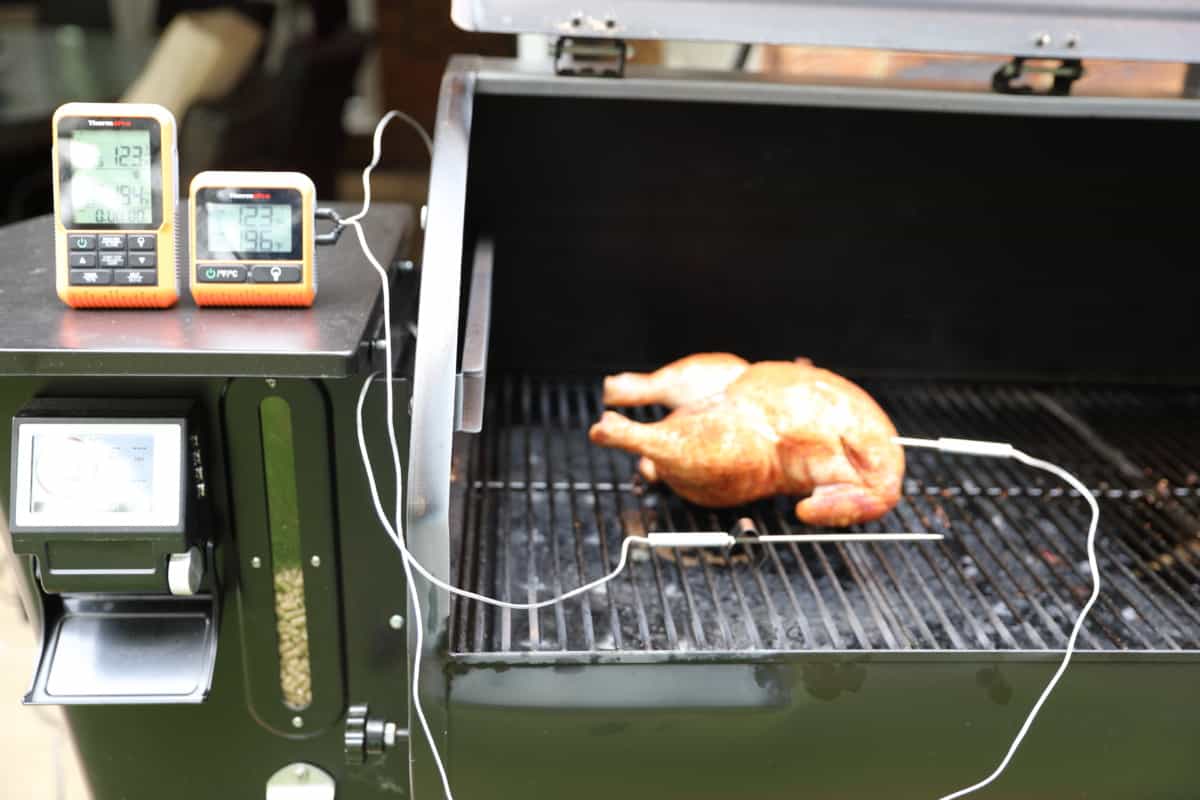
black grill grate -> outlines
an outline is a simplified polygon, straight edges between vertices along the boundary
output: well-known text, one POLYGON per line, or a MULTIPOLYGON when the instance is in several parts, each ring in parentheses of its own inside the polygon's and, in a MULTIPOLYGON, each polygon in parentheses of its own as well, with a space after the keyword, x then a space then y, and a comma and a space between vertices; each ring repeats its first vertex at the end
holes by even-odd
MULTIPOLYGON (((456 652, 575 651, 946 650, 1041 650, 1061 648, 1090 585, 1083 542, 1089 515, 1085 505, 1051 477, 1012 462, 909 450, 905 497, 889 517, 860 529, 946 532, 944 542, 756 545, 732 553, 635 549, 628 572, 585 596, 536 612, 511 612, 459 600, 453 611, 453 641, 456 652)), ((1096 491, 1102 511, 1098 545, 1106 587, 1079 642, 1087 650, 1192 650, 1200 646, 1200 462, 1200 393, 1178 390, 1085 389, 892 383, 866 384, 905 435, 1003 440, 1069 468, 1096 491)), ((600 415, 599 381, 512 376, 493 380, 487 398, 483 433, 473 438, 459 487, 466 502, 454 566, 459 586, 520 603, 553 595, 600 576, 615 565, 623 536, 658 530, 727 530, 739 516, 751 516, 763 533, 809 533, 792 515, 793 499, 779 498, 739 509, 713 511, 686 503, 664 488, 636 491, 632 456, 587 444, 586 429, 600 415)), ((662 409, 643 409, 632 413, 643 421, 661 416, 662 409)))

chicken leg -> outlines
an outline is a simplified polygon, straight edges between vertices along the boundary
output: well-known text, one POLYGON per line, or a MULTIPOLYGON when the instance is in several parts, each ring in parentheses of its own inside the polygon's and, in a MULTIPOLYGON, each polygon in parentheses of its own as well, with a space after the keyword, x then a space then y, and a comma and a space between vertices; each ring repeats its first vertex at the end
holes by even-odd
POLYGON ((604 378, 603 402, 610 406, 637 406, 661 404, 674 409, 697 402, 720 393, 750 366, 744 359, 729 353, 699 353, 677 360, 651 373, 626 372, 604 378))

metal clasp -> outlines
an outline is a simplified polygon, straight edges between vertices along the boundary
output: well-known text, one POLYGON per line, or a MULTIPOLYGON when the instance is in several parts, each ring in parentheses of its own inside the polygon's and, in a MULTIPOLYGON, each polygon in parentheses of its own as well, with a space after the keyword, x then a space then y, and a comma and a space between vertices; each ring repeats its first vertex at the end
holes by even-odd
POLYGON ((1052 87, 1042 94, 1048 96, 1069 96, 1073 83, 1085 74, 1081 59, 1063 59, 1055 66, 1027 65, 1027 58, 1018 56, 997 70, 992 76, 992 90, 998 93, 1011 94, 1037 94, 1030 85, 1019 85, 1013 82, 1028 74, 1049 74, 1053 76, 1052 87))
POLYGON ((568 36, 563 36, 556 39, 554 51, 554 63, 556 75, 567 76, 623 77, 627 59, 627 46, 625 40, 568 36))

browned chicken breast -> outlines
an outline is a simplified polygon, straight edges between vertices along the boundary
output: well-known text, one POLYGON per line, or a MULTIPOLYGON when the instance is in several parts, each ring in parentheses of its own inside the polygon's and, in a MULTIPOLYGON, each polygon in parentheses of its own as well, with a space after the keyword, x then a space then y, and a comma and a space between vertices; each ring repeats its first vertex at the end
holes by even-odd
POLYGON ((897 433, 889 418, 865 391, 841 376, 803 361, 747 363, 733 355, 703 354, 678 361, 648 375, 623 374, 605 380, 605 401, 611 404, 663 403, 677 408, 661 422, 642 424, 608 410, 589 431, 591 441, 643 456, 639 469, 649 481, 661 480, 686 499, 709 508, 733 506, 777 494, 807 495, 794 509, 799 520, 813 525, 842 526, 878 519, 898 503, 904 471, 903 449, 892 440, 897 433), (689 389, 683 376, 697 374, 696 386, 689 389))

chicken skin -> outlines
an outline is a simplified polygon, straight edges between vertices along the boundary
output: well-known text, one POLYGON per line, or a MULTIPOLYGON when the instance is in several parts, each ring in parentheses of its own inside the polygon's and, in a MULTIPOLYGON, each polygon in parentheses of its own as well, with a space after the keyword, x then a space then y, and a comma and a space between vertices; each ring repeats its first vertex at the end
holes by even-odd
POLYGON ((605 380, 605 401, 610 404, 664 403, 677 409, 658 423, 639 423, 609 410, 589 430, 590 441, 643 456, 638 470, 650 481, 661 480, 687 500, 706 507, 729 507, 778 494, 808 495, 795 508, 796 516, 805 523, 826 526, 843 526, 874 520, 886 514, 899 501, 905 459, 890 419, 866 392, 845 378, 802 361, 752 363, 724 354, 703 354, 683 359, 647 375, 624 374, 605 380), (689 375, 697 375, 694 386, 684 386, 689 375))

